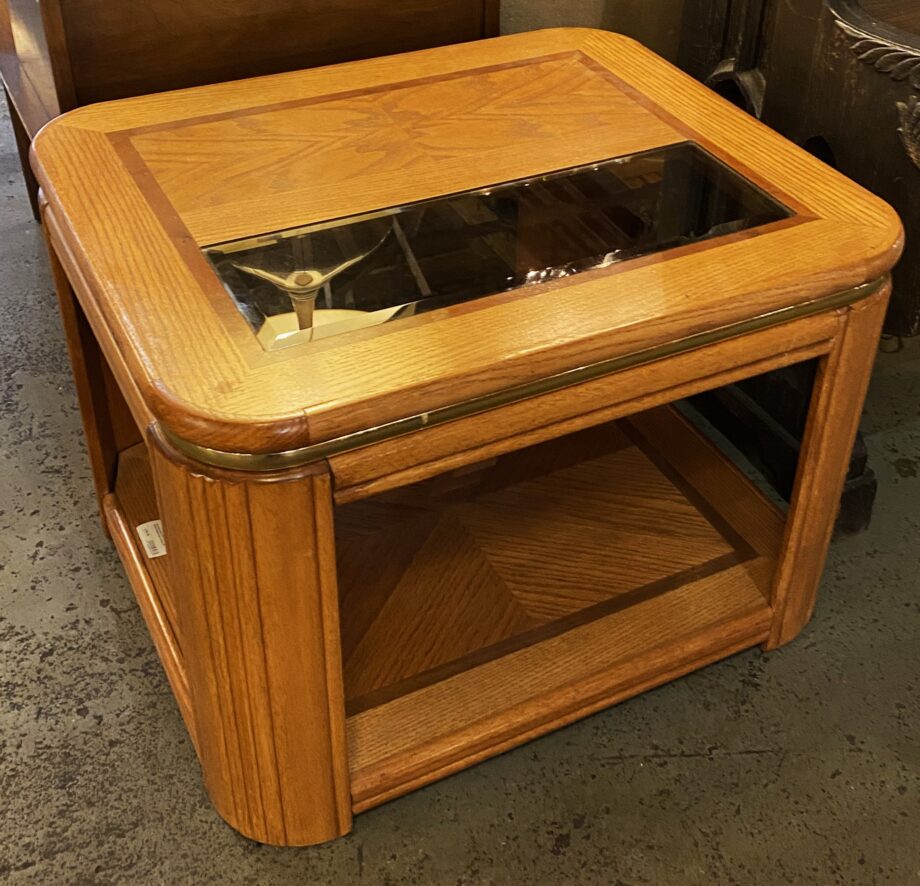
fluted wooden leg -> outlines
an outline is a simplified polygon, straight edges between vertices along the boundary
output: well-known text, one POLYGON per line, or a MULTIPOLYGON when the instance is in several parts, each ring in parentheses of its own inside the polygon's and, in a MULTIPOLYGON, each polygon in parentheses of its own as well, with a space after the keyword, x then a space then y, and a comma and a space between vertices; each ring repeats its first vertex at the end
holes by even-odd
POLYGON ((261 842, 284 845, 316 844, 345 834, 351 826, 330 477, 325 465, 271 475, 221 471, 189 463, 153 433, 150 446, 155 481, 171 566, 200 758, 210 795, 223 817, 243 834, 261 842))
POLYGON ((799 470, 786 528, 786 536, 777 570, 773 596, 775 616, 767 650, 791 642, 811 618, 861 415, 891 288, 890 283, 875 295, 841 312, 841 330, 833 350, 823 359, 817 376, 807 428, 800 456, 799 470))

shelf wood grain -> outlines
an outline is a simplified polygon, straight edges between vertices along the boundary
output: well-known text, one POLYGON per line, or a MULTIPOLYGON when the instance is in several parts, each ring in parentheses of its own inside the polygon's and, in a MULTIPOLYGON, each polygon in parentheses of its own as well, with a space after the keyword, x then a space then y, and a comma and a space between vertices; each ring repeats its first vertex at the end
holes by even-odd
MULTIPOLYGON (((610 424, 560 438, 336 510, 337 547, 345 688, 349 712, 362 710, 449 675, 693 581, 760 558, 775 562, 782 534, 783 519, 762 496, 670 408, 642 415, 634 423, 610 424), (669 440, 663 453, 650 440, 669 440)), ((769 576, 761 562, 750 568, 769 593, 769 576)))
POLYGON ((739 566, 674 590, 348 718, 348 739, 354 809, 359 812, 482 760, 767 638, 772 610, 744 568, 739 566))

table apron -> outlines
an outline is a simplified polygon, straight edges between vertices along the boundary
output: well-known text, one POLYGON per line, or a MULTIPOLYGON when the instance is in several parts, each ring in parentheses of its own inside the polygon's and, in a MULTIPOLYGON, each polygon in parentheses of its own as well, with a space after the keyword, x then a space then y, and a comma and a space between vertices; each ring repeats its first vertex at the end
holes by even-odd
POLYGON ((603 423, 769 371, 830 353, 848 309, 842 308, 810 316, 624 370, 525 400, 335 455, 327 459, 334 477, 336 503, 347 503, 603 423))

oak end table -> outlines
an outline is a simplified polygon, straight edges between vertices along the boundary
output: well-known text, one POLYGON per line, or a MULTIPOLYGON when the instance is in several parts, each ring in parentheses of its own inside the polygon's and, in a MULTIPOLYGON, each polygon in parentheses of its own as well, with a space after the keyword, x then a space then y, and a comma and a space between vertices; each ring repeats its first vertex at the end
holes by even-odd
POLYGON ((901 224, 891 208, 628 39, 606 32, 566 28, 81 108, 48 125, 35 141, 33 160, 99 503, 198 753, 208 789, 219 814, 245 835, 266 843, 305 846, 344 835, 358 813, 747 647, 775 648, 795 638, 811 615, 901 243, 901 224), (693 394, 805 360, 819 366, 794 498, 785 513, 678 402, 693 394))

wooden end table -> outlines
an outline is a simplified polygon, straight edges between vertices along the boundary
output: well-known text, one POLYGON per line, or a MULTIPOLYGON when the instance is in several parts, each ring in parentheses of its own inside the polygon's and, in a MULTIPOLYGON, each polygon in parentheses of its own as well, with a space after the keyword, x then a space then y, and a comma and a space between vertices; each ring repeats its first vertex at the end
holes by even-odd
POLYGON ((343 835, 357 813, 744 648, 778 646, 797 636, 812 610, 901 241, 900 221, 887 206, 629 40, 603 31, 555 30, 80 109, 47 126, 35 144, 34 163, 100 504, 197 750, 213 802, 227 821, 254 840, 307 845, 343 835), (671 403, 691 394, 807 359, 820 365, 794 500, 786 516, 671 403))

